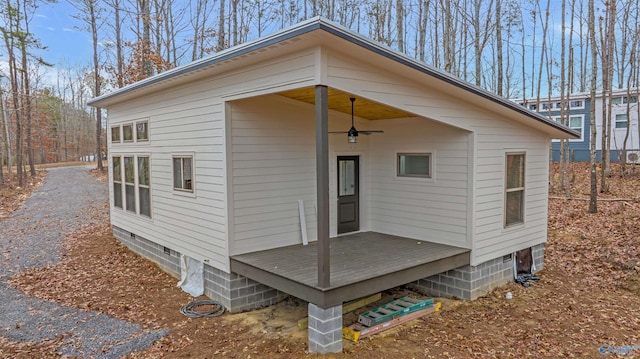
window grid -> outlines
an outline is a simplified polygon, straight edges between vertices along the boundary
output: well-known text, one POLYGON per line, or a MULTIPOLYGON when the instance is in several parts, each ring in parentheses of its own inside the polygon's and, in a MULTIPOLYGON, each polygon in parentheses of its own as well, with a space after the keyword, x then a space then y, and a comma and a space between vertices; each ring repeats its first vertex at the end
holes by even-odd
POLYGON ((628 118, 626 114, 616 114, 615 119, 615 128, 618 129, 626 129, 628 125, 628 118))

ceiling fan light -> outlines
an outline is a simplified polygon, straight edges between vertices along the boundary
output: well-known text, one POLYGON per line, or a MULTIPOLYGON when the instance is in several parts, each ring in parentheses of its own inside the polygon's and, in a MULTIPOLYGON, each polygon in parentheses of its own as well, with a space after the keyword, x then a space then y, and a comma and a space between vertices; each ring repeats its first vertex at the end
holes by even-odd
POLYGON ((358 131, 354 128, 356 127, 351 127, 347 134, 348 134, 348 143, 352 144, 357 143, 358 131))

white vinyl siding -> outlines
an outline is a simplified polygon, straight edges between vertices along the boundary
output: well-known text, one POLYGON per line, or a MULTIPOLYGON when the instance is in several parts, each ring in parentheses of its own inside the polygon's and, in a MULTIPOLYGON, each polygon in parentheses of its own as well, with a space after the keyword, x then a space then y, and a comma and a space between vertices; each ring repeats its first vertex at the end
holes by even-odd
POLYGON ((215 77, 179 85, 111 107, 109 111, 109 127, 135 123, 145 119, 148 123, 149 140, 139 143, 123 143, 108 148, 113 155, 136 153, 141 145, 152 161, 150 168, 152 218, 136 216, 121 210, 112 210, 112 224, 220 269, 229 271, 227 215, 225 132, 224 96, 251 90, 270 89, 287 83, 309 81, 313 79, 314 50, 289 56, 263 61, 251 67, 237 68, 215 77), (197 155, 194 159, 194 181, 198 191, 190 195, 176 195, 173 189, 172 155, 189 152, 197 155))
POLYGON ((315 240, 317 227, 315 212, 316 195, 315 180, 315 145, 313 140, 315 131, 313 106, 275 96, 267 96, 245 100, 230 102, 231 115, 233 206, 234 227, 233 231, 235 239, 231 253, 236 254, 294 244, 302 242, 298 204, 303 199, 307 221, 307 233, 310 240, 315 240))
POLYGON ((468 199, 467 187, 469 182, 467 154, 469 134, 465 131, 453 128, 424 119, 397 119, 390 121, 371 121, 370 126, 384 130, 384 134, 370 136, 370 187, 367 194, 370 227, 372 231, 464 247, 468 247, 467 239, 468 199), (431 178, 403 177, 397 175, 398 153, 429 153, 433 172, 431 178))
MULTIPOLYGON (((371 201, 371 230, 420 238, 429 238, 433 241, 472 248, 471 264, 476 265, 526 247, 546 242, 548 170, 548 150, 550 143, 548 137, 532 128, 467 102, 468 94, 457 88, 446 94, 435 85, 430 89, 431 80, 418 84, 415 79, 407 77, 413 72, 399 73, 380 71, 384 63, 373 66, 362 61, 347 60, 348 56, 335 53, 328 56, 328 84, 346 92, 411 112, 428 119, 471 131, 464 137, 462 131, 441 146, 459 147, 444 151, 437 146, 434 155, 434 184, 448 183, 446 188, 416 189, 407 184, 407 188, 414 188, 413 192, 404 190, 397 193, 387 190, 389 183, 373 184, 369 197, 371 201), (509 147, 527 152, 525 215, 525 225, 517 228, 504 229, 504 153, 509 147), (437 219, 420 227, 413 227, 411 223, 412 209, 426 206, 424 213, 434 214, 437 219), (379 220, 387 220, 385 215, 393 209, 406 212, 406 218, 399 219, 397 224, 383 225, 379 220), (377 201, 389 210, 377 215, 377 201), (377 185, 386 191, 380 194, 377 185)), ((372 121, 377 129, 383 124, 390 123, 384 130, 398 127, 412 133, 400 120, 372 121)), ((433 136, 434 142, 445 141, 439 132, 424 134, 433 136)), ((371 157, 376 158, 379 141, 371 145, 371 157)), ((413 144, 417 141, 430 142, 420 139, 397 139, 403 143, 413 144)), ((372 169, 372 176, 383 169, 372 169)), ((386 149, 387 157, 391 149, 386 149)))

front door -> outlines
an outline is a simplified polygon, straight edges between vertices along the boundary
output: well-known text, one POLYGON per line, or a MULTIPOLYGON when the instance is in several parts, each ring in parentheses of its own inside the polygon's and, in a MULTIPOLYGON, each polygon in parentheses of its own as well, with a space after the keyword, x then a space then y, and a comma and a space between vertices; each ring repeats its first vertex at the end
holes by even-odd
POLYGON ((338 234, 357 231, 359 230, 359 156, 337 156, 338 190, 338 205, 337 213, 338 223, 337 230, 338 234))

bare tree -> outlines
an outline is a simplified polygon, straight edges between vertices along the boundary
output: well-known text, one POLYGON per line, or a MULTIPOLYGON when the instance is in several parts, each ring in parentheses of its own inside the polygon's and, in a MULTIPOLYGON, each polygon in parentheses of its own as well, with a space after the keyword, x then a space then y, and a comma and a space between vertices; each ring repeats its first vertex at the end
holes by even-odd
MULTIPOLYGON (((100 72, 100 64, 98 52, 98 31, 99 27, 98 22, 102 9, 98 8, 99 0, 76 0, 72 3, 80 12, 80 19, 84 21, 88 28, 92 37, 93 59, 93 94, 95 98, 101 95, 102 79, 100 72)), ((102 110, 98 108, 95 112, 96 124, 96 149, 95 156, 97 163, 97 168, 103 171, 102 154, 102 110)), ((148 7, 148 0, 137 0, 141 3, 146 2, 148 7)), ((145 71, 149 70, 145 66, 145 71)))
MULTIPOLYGON (((588 213, 597 213, 597 198, 598 194, 597 185, 597 173, 596 150, 596 137, 597 133, 595 115, 596 117, 595 105, 598 67, 597 60, 598 55, 595 46, 591 46, 591 67, 590 112, 590 124, 591 128, 590 141, 590 199, 588 213)), ((595 24, 595 11, 594 0, 589 0, 588 7, 588 31, 591 44, 595 44, 596 39, 595 24)))
POLYGON ((609 192, 609 187, 607 179, 610 175, 610 147, 612 106, 613 54, 615 45, 616 0, 610 0, 606 8, 604 30, 601 25, 601 48, 602 58, 601 62, 602 72, 603 104, 602 109, 602 123, 601 136, 602 140, 601 147, 601 159, 602 165, 600 191, 604 193, 609 192))

